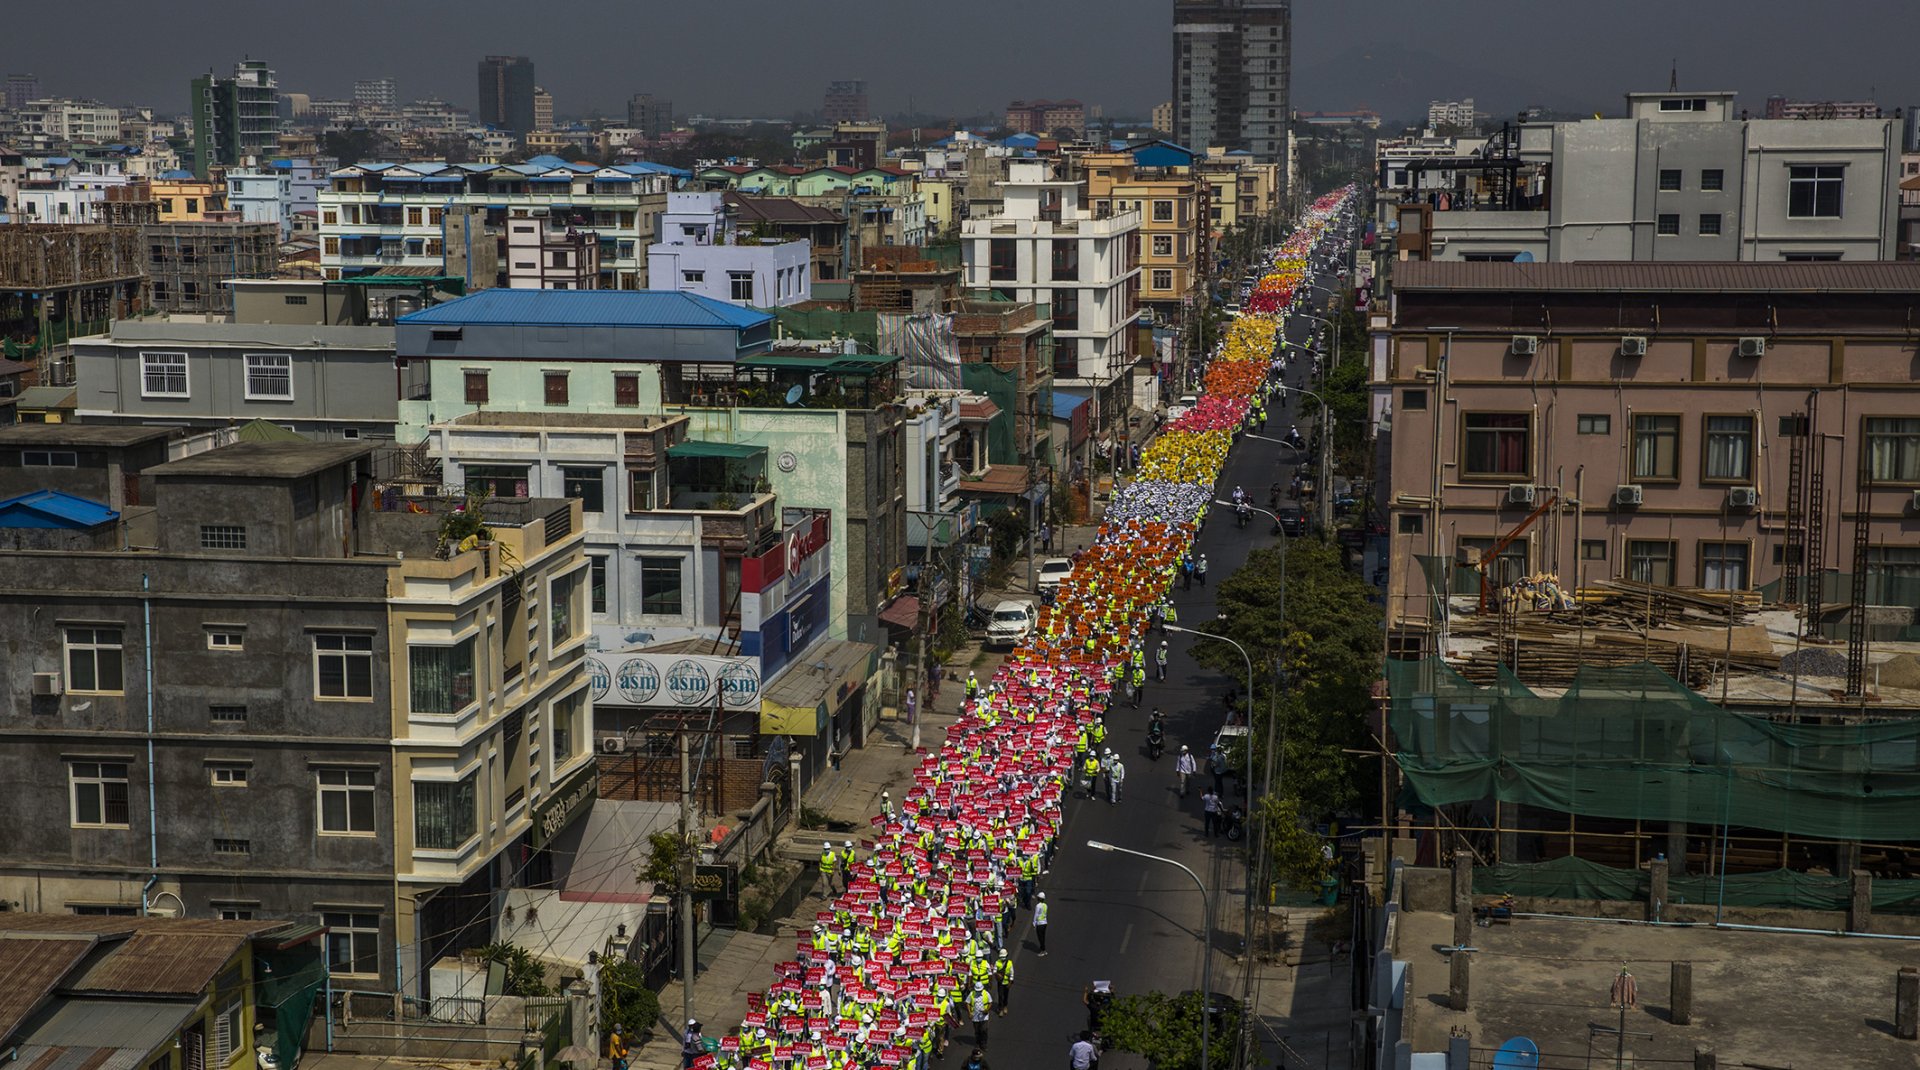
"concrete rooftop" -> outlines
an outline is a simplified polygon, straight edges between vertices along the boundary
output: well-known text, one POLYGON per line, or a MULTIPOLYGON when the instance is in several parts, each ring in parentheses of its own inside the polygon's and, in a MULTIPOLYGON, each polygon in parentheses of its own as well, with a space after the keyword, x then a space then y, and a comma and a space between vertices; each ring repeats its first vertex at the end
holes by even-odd
POLYGON ((1473 1048, 1495 1049, 1515 1035, 1532 1038, 1542 1053, 1541 1067, 1586 1066, 1591 1043, 1592 1067, 1614 1066, 1615 1038, 1592 1027, 1615 1028, 1620 1013, 1609 1005, 1610 984, 1624 963, 1638 982, 1638 1007, 1626 1015, 1628 1036, 1628 1066, 1691 1065, 1696 1047, 1713 1049, 1721 1067, 1913 1067, 1920 1064, 1920 1043, 1895 1039, 1893 1028, 1895 971, 1920 960, 1920 942, 1642 925, 1555 918, 1519 918, 1509 925, 1473 929, 1469 1009, 1458 1013, 1448 1006, 1449 957, 1437 949, 1452 944, 1452 913, 1411 911, 1400 914, 1399 957, 1410 963, 1411 980, 1406 1002, 1407 1035, 1417 1051, 1443 1051, 1455 1026, 1470 1034, 1473 1048), (1692 962, 1693 1020, 1688 1026, 1672 1025, 1669 1014, 1670 963, 1692 962))

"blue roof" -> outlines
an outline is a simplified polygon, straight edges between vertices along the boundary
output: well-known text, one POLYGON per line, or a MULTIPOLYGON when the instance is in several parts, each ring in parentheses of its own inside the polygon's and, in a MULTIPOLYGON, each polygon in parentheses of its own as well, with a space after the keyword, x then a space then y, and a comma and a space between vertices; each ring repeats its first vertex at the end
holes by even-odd
POLYGON ((0 528, 39 528, 86 529, 118 519, 119 513, 103 503, 53 490, 39 490, 0 501, 0 528))
POLYGON ((175 169, 162 172, 159 177, 165 180, 191 180, 195 178, 193 171, 182 169, 175 169))
POLYGON ((1007 145, 1031 148, 1036 147, 1041 139, 1037 136, 1029 133, 1017 133, 1007 137, 1002 144, 1007 145))
POLYGON ((745 330, 771 323, 773 315, 694 294, 675 291, 578 290, 574 291, 492 288, 400 317, 398 323, 438 325, 557 325, 595 327, 714 329, 745 330))
POLYGON ((1089 402, 1089 394, 1075 394, 1069 391, 1056 389, 1052 395, 1053 418, 1065 420, 1071 419, 1074 411, 1089 402))

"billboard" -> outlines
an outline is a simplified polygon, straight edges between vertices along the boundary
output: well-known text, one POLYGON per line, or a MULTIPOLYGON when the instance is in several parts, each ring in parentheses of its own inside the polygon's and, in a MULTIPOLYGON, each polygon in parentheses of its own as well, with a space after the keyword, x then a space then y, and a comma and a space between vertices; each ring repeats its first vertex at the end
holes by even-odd
POLYGON ((634 708, 712 708, 717 703, 725 711, 759 711, 761 674, 757 657, 728 657, 640 652, 627 653, 594 653, 586 663, 595 707, 634 708))
POLYGON ((787 528, 778 544, 758 557, 743 559, 741 571, 741 652, 757 658, 762 678, 772 678, 802 649, 826 632, 830 619, 830 527, 825 513, 817 513, 787 528))

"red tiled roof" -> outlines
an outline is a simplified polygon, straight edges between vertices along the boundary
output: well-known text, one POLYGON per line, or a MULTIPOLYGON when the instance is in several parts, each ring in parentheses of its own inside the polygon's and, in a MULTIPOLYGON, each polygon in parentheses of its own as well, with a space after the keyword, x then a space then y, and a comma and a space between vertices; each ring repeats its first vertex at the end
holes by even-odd
POLYGON ((992 400, 984 399, 970 399, 961 401, 959 408, 959 419, 969 421, 988 421, 999 415, 1000 411, 992 400))
POLYGON ((917 625, 920 607, 920 600, 914 595, 903 595, 880 612, 879 619, 884 623, 910 631, 917 625))

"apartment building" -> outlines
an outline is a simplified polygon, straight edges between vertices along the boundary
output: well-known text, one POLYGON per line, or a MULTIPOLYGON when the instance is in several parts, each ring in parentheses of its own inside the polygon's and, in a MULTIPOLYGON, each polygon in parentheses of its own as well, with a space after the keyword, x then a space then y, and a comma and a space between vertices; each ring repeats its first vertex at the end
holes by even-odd
POLYGON ((1050 137, 1057 131, 1064 129, 1077 136, 1086 128, 1086 108, 1082 102, 1074 99, 1056 100, 1016 100, 1007 105, 1005 119, 1006 128, 1017 133, 1032 133, 1050 137))
MULTIPOLYGON (((1840 119, 1824 122, 1738 118, 1732 92, 1628 93, 1625 117, 1520 125, 1516 144, 1489 144, 1485 150, 1464 151, 1445 165, 1460 177, 1453 188, 1409 185, 1398 208, 1397 248, 1414 260, 1510 260, 1524 253, 1539 261, 1678 261, 1889 260, 1896 254, 1899 119, 1840 119)), ((1433 178, 1432 163, 1411 168, 1433 178)))
POLYGON ((264 172, 228 172, 225 178, 225 201, 230 210, 237 212, 241 221, 271 223, 278 226, 282 242, 291 235, 294 218, 293 199, 293 181, 291 168, 277 168, 264 172))
POLYGON ((474 117, 481 124, 512 133, 524 133, 535 129, 535 70, 532 60, 523 56, 489 55, 478 63, 478 105, 474 117))
POLYGON ((1868 602, 1896 628, 1912 626, 1920 572, 1920 390, 1909 326, 1920 310, 1920 263, 1499 264, 1410 262, 1397 265, 1389 320, 1374 341, 1377 411, 1387 415, 1391 557, 1388 626, 1414 647, 1438 634, 1440 622, 1420 562, 1470 561, 1516 530, 1493 574, 1501 583, 1545 571, 1569 588, 1603 579, 1774 593, 1789 574, 1866 573, 1868 602), (1822 472, 1823 495, 1806 489, 1809 472, 1822 472), (1529 527, 1521 522, 1541 506, 1547 510, 1529 527))
POLYGON ((100 145, 114 141, 120 133, 120 110, 96 101, 62 98, 41 98, 27 101, 15 109, 15 122, 27 144, 64 145, 75 143, 100 145))
POLYGON ((1812 101, 1791 99, 1783 96, 1769 96, 1765 102, 1764 115, 1765 119, 1810 120, 1831 120, 1835 119, 1872 120, 1881 118, 1884 112, 1875 101, 1812 101))
POLYGON ((599 244, 593 232, 570 229, 556 231, 547 219, 509 219, 506 226, 506 262, 507 285, 511 288, 570 290, 597 288, 599 280, 599 244))
POLYGON ((768 308, 802 303, 812 299, 812 255, 809 241, 783 241, 776 237, 742 239, 726 192, 716 190, 669 193, 666 212, 660 217, 658 242, 648 248, 649 277, 657 289, 672 289, 745 306, 768 308))
MULTIPOLYGON (((0 808, 15 836, 0 869, 0 897, 55 911, 132 914, 165 902, 191 917, 288 918, 328 926, 333 985, 424 994, 425 963, 490 938, 490 896, 541 866, 541 819, 593 774, 586 742, 586 576, 577 503, 555 500, 494 501, 480 517, 453 513, 453 501, 402 503, 373 485, 364 444, 244 443, 145 468, 154 506, 70 511, 0 561, 0 630, 15 653, 0 670, 9 745, 0 752, 10 790, 0 808)), ((39 443, 15 436, 0 453, 9 468, 71 431, 43 426, 39 443)))
MULTIPOLYGON (((592 231, 599 247, 597 288, 637 290, 647 288, 646 247, 652 243, 677 171, 644 163, 594 168, 540 156, 524 165, 422 163, 358 165, 331 172, 329 187, 318 194, 322 274, 332 280, 399 268, 446 270, 450 257, 466 256, 473 244, 493 242, 506 264, 504 240, 509 219, 544 219, 552 230, 592 231), (460 218, 478 219, 478 227, 460 226, 460 218)), ((505 276, 473 282, 477 285, 505 285, 505 276)))
POLYGON ((1142 219, 1138 211, 1117 209, 1103 219, 1087 201, 1083 183, 1058 179, 1053 161, 1020 159, 1009 162, 1009 180, 999 184, 1003 199, 999 213, 969 218, 961 229, 968 287, 1006 291, 1013 299, 1047 305, 1055 339, 1053 370, 1056 388, 1086 391, 1098 398, 1096 413, 1105 424, 1123 418, 1130 398, 1129 372, 1135 360, 1129 327, 1138 319, 1142 219))
POLYGON ((1174 0, 1172 140, 1199 153, 1214 147, 1245 150, 1262 162, 1286 162, 1291 112, 1290 78, 1292 45, 1291 0, 1174 0))
POLYGON ((1138 301, 1164 322, 1179 322, 1182 304, 1194 296, 1212 259, 1212 185, 1184 168, 1141 167, 1134 153, 1092 153, 1078 158, 1086 176, 1088 200, 1096 218, 1131 212, 1139 217, 1140 268, 1135 289, 1138 301))
POLYGON ((190 104, 193 123, 193 171, 199 178, 208 178, 212 167, 241 165, 250 159, 263 157, 276 151, 279 128, 279 98, 275 73, 262 61, 244 60, 236 64, 232 78, 216 77, 212 72, 191 81, 190 104))
POLYGON ((398 102, 397 83, 393 77, 356 80, 353 85, 353 101, 362 110, 381 110, 390 111, 396 108, 398 102))
POLYGON ((869 101, 867 81, 863 80, 838 80, 830 83, 824 95, 822 113, 824 121, 829 124, 844 123, 866 123, 872 118, 869 101))
POLYGON ((1442 128, 1452 128, 1470 130, 1477 126, 1482 114, 1476 110, 1474 98, 1469 97, 1458 100, 1430 100, 1427 111, 1426 126, 1429 130, 1438 130, 1442 128))

